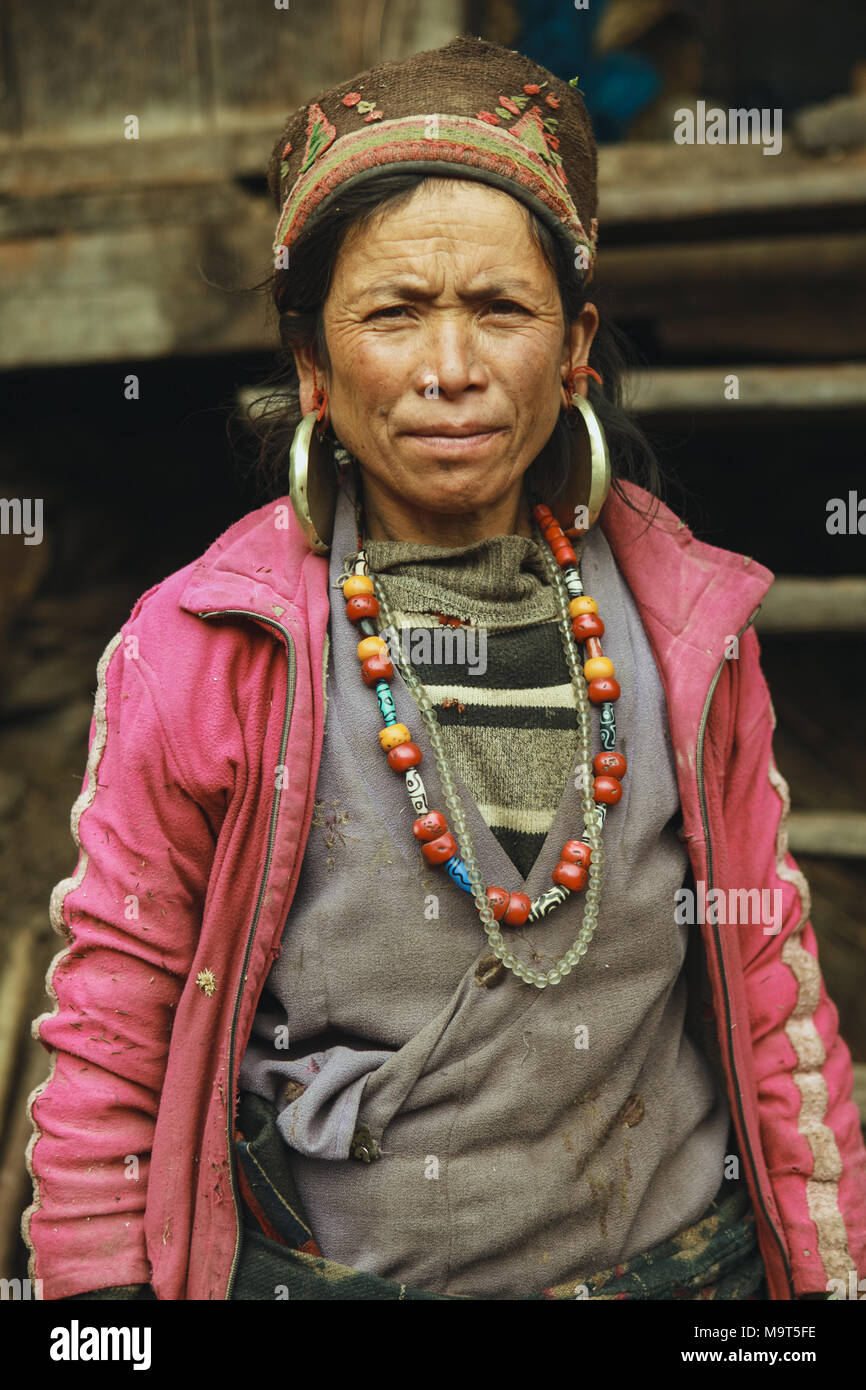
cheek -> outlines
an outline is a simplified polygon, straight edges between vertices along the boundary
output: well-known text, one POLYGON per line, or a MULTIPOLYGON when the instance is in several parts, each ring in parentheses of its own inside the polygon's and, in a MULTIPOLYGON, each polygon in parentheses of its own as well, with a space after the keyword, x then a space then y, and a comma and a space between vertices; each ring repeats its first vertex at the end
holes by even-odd
POLYGON ((339 392, 343 405, 357 414, 362 401, 366 410, 379 407, 379 413, 404 390, 409 373, 406 352, 394 351, 394 345, 383 342, 366 342, 338 355, 332 351, 332 363, 335 385, 339 392))

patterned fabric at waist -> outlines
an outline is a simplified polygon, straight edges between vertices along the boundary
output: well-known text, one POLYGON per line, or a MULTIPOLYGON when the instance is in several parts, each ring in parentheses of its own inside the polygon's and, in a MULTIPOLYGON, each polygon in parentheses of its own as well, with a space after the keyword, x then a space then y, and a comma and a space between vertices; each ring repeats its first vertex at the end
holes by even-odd
MULTIPOLYGON (((456 1296, 427 1291, 348 1267, 325 1258, 317 1245, 294 1186, 282 1136, 276 1126, 274 1106, 252 1094, 242 1093, 236 1134, 239 1183, 243 1202, 244 1227, 241 1256, 231 1298, 240 1301, 284 1299, 453 1300, 456 1296)), ((591 1299, 596 1300, 750 1300, 767 1298, 763 1264, 758 1249, 754 1218, 746 1186, 742 1180, 725 1179, 702 1219, 655 1248, 607 1270, 589 1275, 581 1272, 554 1287, 515 1296, 531 1300, 591 1299)))

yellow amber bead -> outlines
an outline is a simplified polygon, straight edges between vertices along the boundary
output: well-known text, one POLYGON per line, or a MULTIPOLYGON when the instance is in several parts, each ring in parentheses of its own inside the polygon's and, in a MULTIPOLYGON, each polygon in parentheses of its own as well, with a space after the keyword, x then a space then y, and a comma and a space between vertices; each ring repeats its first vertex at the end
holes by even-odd
POLYGON ((362 639, 357 646, 357 654, 360 661, 363 661, 372 656, 379 655, 383 650, 387 650, 387 643, 380 636, 369 636, 362 639))
POLYGON ((360 595, 374 593, 374 586, 373 581, 369 576, 363 575, 352 575, 343 583, 343 592, 344 596, 347 600, 360 595))
POLYGON ((583 670, 587 682, 603 677, 613 677, 615 673, 614 663, 608 658, 602 656, 589 659, 584 665, 583 670))
POLYGON ((381 730, 378 735, 381 746, 387 752, 397 746, 411 741, 411 734, 406 725, 401 723, 396 723, 381 730))
POLYGON ((598 614, 598 606, 596 600, 588 596, 584 595, 571 600, 569 604, 569 614, 573 618, 585 613, 598 614))

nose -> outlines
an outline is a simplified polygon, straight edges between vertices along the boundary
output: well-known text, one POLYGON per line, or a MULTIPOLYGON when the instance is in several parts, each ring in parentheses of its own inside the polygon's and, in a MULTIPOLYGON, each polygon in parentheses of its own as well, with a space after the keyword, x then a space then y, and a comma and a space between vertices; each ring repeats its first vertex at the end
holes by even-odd
POLYGON ((482 387, 487 384, 487 372, 479 351, 469 314, 448 312, 429 316, 425 339, 422 366, 418 376, 419 387, 428 396, 434 393, 431 388, 434 384, 438 392, 452 399, 472 387, 482 387))

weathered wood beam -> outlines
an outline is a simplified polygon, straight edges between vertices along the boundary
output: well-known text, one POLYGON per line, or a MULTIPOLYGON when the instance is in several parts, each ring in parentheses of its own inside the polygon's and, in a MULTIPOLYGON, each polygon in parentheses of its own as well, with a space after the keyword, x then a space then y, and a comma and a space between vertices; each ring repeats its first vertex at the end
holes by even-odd
POLYGON ((764 213, 798 213, 807 208, 863 204, 866 199, 866 167, 857 152, 834 160, 818 160, 801 154, 788 139, 778 156, 764 155, 759 145, 676 145, 671 142, 628 143, 604 147, 599 153, 599 220, 601 229, 632 222, 666 222, 688 219, 764 213))
POLYGON ((866 813, 850 811, 791 811, 787 822, 790 850, 796 853, 845 858, 866 858, 866 813))
POLYGON ((851 575, 839 577, 778 576, 763 602, 755 625, 762 634, 811 633, 850 631, 855 632, 866 630, 866 576, 851 575))
POLYGON ((627 385, 629 407, 641 415, 714 410, 731 412, 759 410, 816 411, 866 407, 866 362, 834 363, 825 364, 752 366, 732 364, 698 368, 635 369, 629 373, 627 385), (738 395, 736 399, 725 398, 726 378, 736 375, 738 395))

